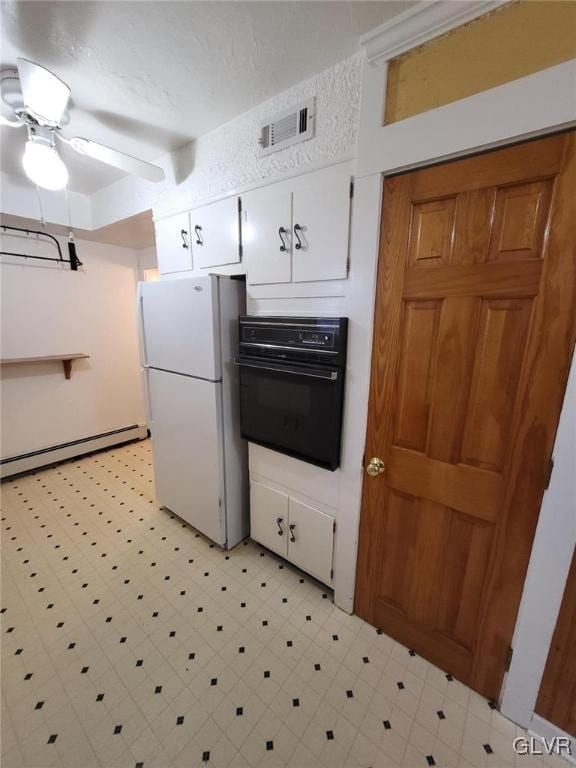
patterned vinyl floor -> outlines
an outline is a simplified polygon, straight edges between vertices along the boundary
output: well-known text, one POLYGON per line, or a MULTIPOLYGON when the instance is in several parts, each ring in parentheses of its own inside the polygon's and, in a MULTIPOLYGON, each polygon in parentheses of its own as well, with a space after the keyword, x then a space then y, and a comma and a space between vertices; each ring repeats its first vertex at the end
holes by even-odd
POLYGON ((427 768, 434 765, 464 768, 563 765, 558 759, 515 756, 511 740, 522 732, 474 692, 356 617, 347 615, 333 605, 331 592, 252 542, 245 542, 226 554, 154 502, 150 445, 146 441, 91 456, 3 483, 2 526, 2 767, 167 768, 290 766, 297 768, 427 768))

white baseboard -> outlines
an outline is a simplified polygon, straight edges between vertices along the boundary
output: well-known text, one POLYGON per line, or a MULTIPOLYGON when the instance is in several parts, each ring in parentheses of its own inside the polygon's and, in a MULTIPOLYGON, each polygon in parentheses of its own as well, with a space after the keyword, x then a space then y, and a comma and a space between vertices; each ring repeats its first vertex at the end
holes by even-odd
POLYGON ((569 764, 576 765, 576 737, 572 736, 551 723, 538 715, 534 713, 530 726, 528 730, 528 734, 535 737, 540 740, 546 739, 549 745, 552 738, 566 738, 570 740, 570 755, 563 751, 561 756, 566 759, 569 764))
POLYGON ((0 459, 0 478, 8 477, 73 458, 91 452, 134 440, 143 439, 147 436, 147 425, 133 425, 104 433, 88 437, 24 454, 0 459))

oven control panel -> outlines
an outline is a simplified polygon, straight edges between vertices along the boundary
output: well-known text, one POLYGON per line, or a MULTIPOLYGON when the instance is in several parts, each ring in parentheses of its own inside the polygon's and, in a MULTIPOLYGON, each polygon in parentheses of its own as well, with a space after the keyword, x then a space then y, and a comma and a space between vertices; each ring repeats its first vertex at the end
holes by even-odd
POLYGON ((244 354, 308 361, 328 361, 332 364, 344 365, 346 356, 347 318, 293 317, 282 317, 250 316, 244 315, 239 318, 240 352, 244 354))
POLYGON ((334 347, 334 332, 300 331, 300 341, 302 344, 311 345, 318 347, 334 347))

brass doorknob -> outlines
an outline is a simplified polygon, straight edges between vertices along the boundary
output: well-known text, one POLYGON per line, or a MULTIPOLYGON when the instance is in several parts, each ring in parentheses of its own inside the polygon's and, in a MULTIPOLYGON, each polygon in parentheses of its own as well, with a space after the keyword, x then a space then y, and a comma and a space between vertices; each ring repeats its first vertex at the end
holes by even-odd
POLYGON ((366 468, 367 474, 372 477, 374 477, 384 473, 385 467, 383 460, 377 457, 373 457, 369 462, 366 468))

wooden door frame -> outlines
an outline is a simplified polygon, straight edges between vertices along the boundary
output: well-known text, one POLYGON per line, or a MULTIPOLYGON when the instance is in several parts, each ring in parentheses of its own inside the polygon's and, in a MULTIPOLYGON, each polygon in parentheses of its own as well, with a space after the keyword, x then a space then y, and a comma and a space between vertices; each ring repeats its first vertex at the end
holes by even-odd
MULTIPOLYGON (((356 375, 364 375, 369 380, 371 357, 373 316, 383 181, 384 177, 401 170, 405 171, 511 144, 576 126, 576 106, 573 95, 576 84, 576 58, 556 66, 389 126, 383 125, 387 72, 387 63, 376 66, 364 62, 356 181, 351 232, 351 262, 363 261, 365 270, 363 299, 366 307, 362 330, 364 366, 356 375), (486 114, 498 115, 498 121, 488 122, 486 114)), ((349 512, 340 525, 335 556, 337 566, 335 572, 336 603, 345 610, 352 611, 353 607, 363 477, 360 468, 342 491, 341 506, 347 505, 349 512)), ((355 415, 354 434, 348 438, 360 461, 365 443, 368 405, 368 383, 364 402, 346 405, 355 415)), ((558 558, 551 565, 557 573, 558 580, 565 584, 569 564, 558 558)), ((540 659, 531 659, 543 672, 547 653, 540 659)), ((525 726, 530 724, 511 711, 511 717, 525 726)), ((529 708, 532 713, 537 694, 535 689, 529 708)), ((504 700, 502 713, 507 714, 504 700)), ((510 677, 515 670, 513 661, 510 677)), ((545 611, 541 617, 546 622, 545 611)))
POLYGON ((363 74, 356 179, 378 173, 386 176, 522 141, 576 126, 576 108, 573 95, 576 84, 576 58, 443 106, 389 125, 383 125, 386 96, 387 62, 377 67, 365 62, 363 74), (488 120, 486 115, 495 115, 498 119, 488 120))
MULTIPOLYGON (((558 616, 576 539, 576 521, 574 517, 574 499, 576 495, 576 480, 574 476, 574 447, 576 443, 576 355, 574 353, 553 453, 555 465, 550 484, 544 495, 513 641, 514 653, 512 666, 505 681, 501 710, 510 718, 541 736, 551 737, 565 734, 533 711, 558 616), (552 550, 555 557, 549 557, 552 550)), ((576 738, 572 737, 573 753, 576 757, 576 738)))

